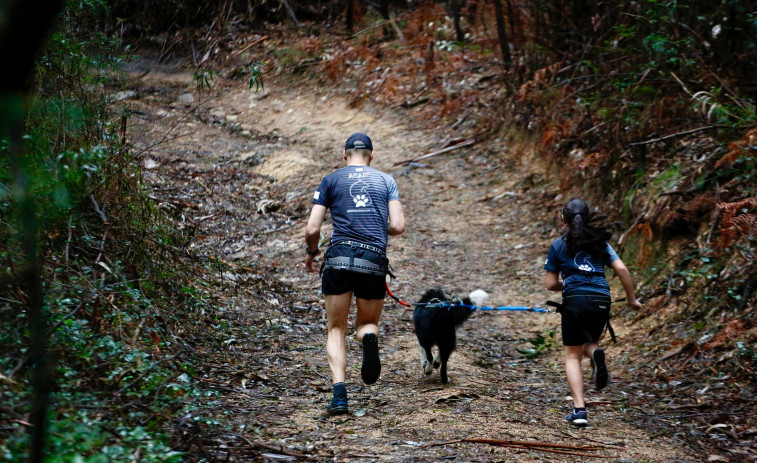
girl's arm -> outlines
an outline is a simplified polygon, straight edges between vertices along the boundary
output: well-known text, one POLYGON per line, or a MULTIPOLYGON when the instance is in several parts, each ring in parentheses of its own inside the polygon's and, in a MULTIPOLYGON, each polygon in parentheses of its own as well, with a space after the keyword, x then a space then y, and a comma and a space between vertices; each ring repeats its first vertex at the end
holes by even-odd
POLYGON ((619 278, 622 286, 625 291, 627 300, 627 306, 636 310, 642 309, 642 305, 636 298, 632 279, 629 271, 623 262, 619 258, 611 263, 611 266, 615 273, 619 278))
POLYGON ((545 276, 545 285, 547 290, 554 291, 561 291, 563 288, 563 282, 559 278, 558 273, 546 271, 545 276))

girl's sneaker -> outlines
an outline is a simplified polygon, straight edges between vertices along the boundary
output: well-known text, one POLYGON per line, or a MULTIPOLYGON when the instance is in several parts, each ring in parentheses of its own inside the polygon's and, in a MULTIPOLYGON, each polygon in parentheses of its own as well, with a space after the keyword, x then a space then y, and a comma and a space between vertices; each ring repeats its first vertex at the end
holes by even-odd
POLYGON ((579 410, 573 409, 570 414, 565 417, 565 420, 571 423, 572 425, 580 427, 584 427, 588 425, 588 414, 586 410, 579 410))
POLYGON ((605 360, 605 354, 602 348, 597 348, 592 352, 591 361, 593 380, 595 388, 598 392, 608 385, 609 375, 605 360))

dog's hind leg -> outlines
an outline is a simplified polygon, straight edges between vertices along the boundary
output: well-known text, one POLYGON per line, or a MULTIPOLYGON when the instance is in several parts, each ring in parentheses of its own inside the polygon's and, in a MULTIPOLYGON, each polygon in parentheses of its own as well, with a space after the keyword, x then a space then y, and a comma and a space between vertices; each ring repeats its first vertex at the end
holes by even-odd
POLYGON ((439 368, 441 364, 440 358, 440 354, 441 353, 437 352, 433 359, 433 368, 437 369, 439 368))
POLYGON ((449 358, 451 354, 454 350, 456 345, 456 338, 454 334, 451 338, 446 339, 446 342, 439 342, 439 357, 441 365, 440 366, 440 374, 442 383, 446 383, 449 381, 447 373, 447 366, 449 358))
POLYGON ((421 368, 425 375, 430 375, 433 371, 431 360, 432 356, 430 347, 426 348, 419 343, 420 356, 421 368))
POLYGON ((449 357, 450 357, 452 350, 446 349, 443 350, 440 346, 440 358, 441 362, 440 369, 440 375, 442 383, 448 383, 447 366, 449 357))

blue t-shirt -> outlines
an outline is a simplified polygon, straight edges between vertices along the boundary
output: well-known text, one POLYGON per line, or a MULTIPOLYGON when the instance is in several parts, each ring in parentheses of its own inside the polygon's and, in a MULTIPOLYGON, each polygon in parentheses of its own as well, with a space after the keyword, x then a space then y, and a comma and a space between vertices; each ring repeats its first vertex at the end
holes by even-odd
POLYGON ((323 178, 313 197, 313 203, 330 208, 333 225, 331 243, 343 240, 353 240, 385 249, 387 242, 388 216, 388 202, 394 200, 399 200, 398 188, 394 179, 389 175, 368 166, 346 166, 323 178))
POLYGON ((604 273, 604 266, 610 266, 614 261, 620 259, 608 242, 604 256, 591 256, 587 253, 580 251, 574 255, 568 255, 566 240, 564 236, 557 239, 551 244, 544 268, 547 272, 562 273, 563 279, 563 294, 579 292, 590 292, 610 295, 609 284, 604 276, 588 276, 577 273, 581 271, 604 273))

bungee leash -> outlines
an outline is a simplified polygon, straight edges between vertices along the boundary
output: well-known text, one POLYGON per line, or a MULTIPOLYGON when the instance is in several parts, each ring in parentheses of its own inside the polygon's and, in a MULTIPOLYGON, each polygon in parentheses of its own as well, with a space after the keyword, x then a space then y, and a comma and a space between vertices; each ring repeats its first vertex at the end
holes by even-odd
POLYGON ((476 310, 499 311, 524 311, 542 313, 553 313, 556 311, 550 309, 515 306, 502 306, 496 307, 471 305, 460 302, 456 302, 435 300, 425 303, 409 303, 398 298, 391 290, 388 281, 385 284, 388 295, 399 304, 408 307, 424 307, 442 308, 463 307, 469 308, 472 311, 476 310))
POLYGON ((425 303, 416 303, 411 305, 419 307, 424 306, 434 308, 442 308, 463 307, 468 308, 472 311, 478 310, 491 311, 522 311, 542 313, 554 313, 555 311, 551 309, 519 306, 499 306, 495 307, 487 306, 478 306, 466 304, 460 302, 442 301, 433 301, 425 303))
POLYGON ((389 282, 385 280, 386 291, 387 289, 387 294, 394 300, 401 305, 408 307, 412 307, 412 305, 400 299, 396 296, 394 294, 391 290, 389 286, 389 282))

